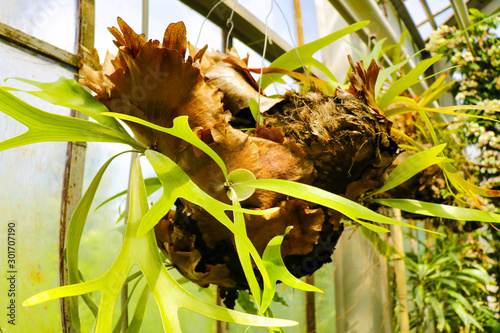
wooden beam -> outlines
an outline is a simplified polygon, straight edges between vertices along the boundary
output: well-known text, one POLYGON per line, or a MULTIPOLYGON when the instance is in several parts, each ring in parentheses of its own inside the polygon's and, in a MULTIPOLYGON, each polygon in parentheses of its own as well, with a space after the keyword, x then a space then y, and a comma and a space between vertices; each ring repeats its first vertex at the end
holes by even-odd
POLYGON ((425 12, 429 22, 434 30, 437 29, 437 26, 433 15, 427 2, 427 0, 420 0, 420 1, 425 12))
MULTIPOLYGON (((86 143, 76 142, 68 142, 67 147, 65 170, 64 174, 60 216, 59 237, 59 282, 61 286, 79 282, 77 281, 71 281, 68 273, 68 269, 64 254, 68 226, 71 218, 82 196, 86 153, 86 143)), ((81 63, 78 59, 83 59, 84 47, 90 50, 94 49, 95 13, 95 0, 79 0, 79 20, 78 33, 78 55, 75 60, 75 67, 80 69, 81 63)), ((60 299, 61 320, 62 333, 75 333, 80 331, 80 323, 78 313, 78 296, 67 298, 60 299)), ((76 118, 85 119, 89 117, 75 110, 71 110, 71 116, 76 118)))
MULTIPOLYGON (((468 8, 475 8, 483 12, 483 13, 491 15, 499 11, 500 9, 500 0, 470 0, 465 2, 468 8)), ((444 24, 448 26, 457 26, 457 20, 455 16, 456 15, 451 15, 450 17, 444 24)))
MULTIPOLYGON (((264 23, 240 5, 233 0, 224 0, 214 9, 208 19, 223 29, 228 29, 227 22, 234 7, 234 13, 233 18, 234 28, 232 31, 232 36, 238 39, 259 54, 263 53, 265 34, 266 29, 264 23)), ((266 51, 266 59, 271 61, 293 48, 277 34, 268 28, 268 38, 269 40, 266 51)), ((180 1, 199 13, 206 17, 210 11, 219 1, 215 0, 180 0, 180 1)))
POLYGON ((6 40, 28 49, 44 56, 58 61, 75 68, 78 68, 79 57, 76 55, 61 49, 51 44, 34 37, 12 27, 0 22, 0 39, 6 40))

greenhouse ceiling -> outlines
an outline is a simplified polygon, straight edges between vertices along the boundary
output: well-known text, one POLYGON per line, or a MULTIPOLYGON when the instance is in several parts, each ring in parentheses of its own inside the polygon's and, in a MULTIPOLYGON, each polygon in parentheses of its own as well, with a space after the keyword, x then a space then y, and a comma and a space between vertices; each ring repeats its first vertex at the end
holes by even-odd
MULTIPOLYGON (((436 0, 432 1, 424 0, 389 0, 406 27, 418 49, 424 49, 426 41, 433 30, 444 24, 451 25, 466 26, 468 21, 467 8, 476 8, 487 14, 492 14, 500 10, 500 0, 471 0, 467 1, 461 0, 436 0)), ((232 0, 226 0, 219 3, 214 1, 192 0, 180 0, 184 3, 204 16, 208 15, 216 4, 221 7, 220 12, 230 12, 235 8, 235 14, 233 19, 235 29, 234 36, 244 42, 249 42, 262 39, 265 28, 264 24, 242 6, 235 6, 240 2, 232 0)), ((390 25, 386 18, 387 3, 383 1, 365 0, 356 1, 334 0, 328 0, 349 24, 365 19, 369 19, 382 25, 387 29, 386 34, 395 36, 394 32, 390 30, 390 25)), ((284 40, 271 32, 271 38, 275 43, 275 47, 268 56, 270 60, 291 47, 284 40)), ((224 16, 211 15, 210 20, 222 28, 226 27, 228 19, 224 16)), ((361 38, 368 42, 369 34, 365 32, 359 32, 361 38)), ((261 53, 262 45, 255 45, 254 51, 261 53)), ((305 2, 301 5, 305 7, 305 2)))

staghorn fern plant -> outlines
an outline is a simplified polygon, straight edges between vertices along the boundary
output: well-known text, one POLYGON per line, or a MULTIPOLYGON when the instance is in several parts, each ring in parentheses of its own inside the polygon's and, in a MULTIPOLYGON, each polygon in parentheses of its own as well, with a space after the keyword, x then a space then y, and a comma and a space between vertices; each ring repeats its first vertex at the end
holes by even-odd
MULTIPOLYGON (((30 106, 9 92, 12 88, 0 87, 0 110, 29 127, 26 133, 0 143, 0 150, 43 141, 86 141, 123 143, 146 157, 159 177, 145 183, 137 159, 131 172, 129 221, 120 253, 109 271, 96 280, 82 282, 78 273, 78 253, 81 236, 93 198, 106 169, 116 156, 104 164, 85 193, 70 222, 66 251, 71 285, 42 292, 23 301, 27 307, 57 298, 80 295, 96 317, 95 332, 112 331, 115 303, 123 285, 134 278, 129 276, 132 267, 138 266, 149 286, 140 295, 143 304, 151 293, 159 306, 165 332, 180 332, 177 309, 185 308, 215 319, 253 326, 282 327, 294 325, 294 321, 273 318, 269 308, 278 280, 298 289, 318 291, 296 278, 313 272, 330 259, 337 240, 342 235, 344 217, 373 232, 389 232, 386 228, 369 222, 419 228, 387 217, 353 201, 360 199, 423 215, 500 223, 500 216, 478 210, 403 199, 375 198, 380 193, 391 190, 432 165, 442 168, 448 180, 464 192, 499 196, 499 192, 480 189, 461 178, 443 153, 444 145, 440 145, 425 112, 454 113, 452 108, 435 109, 401 96, 439 57, 422 61, 411 72, 382 89, 395 67, 380 72, 373 55, 352 68, 350 87, 339 84, 327 68, 312 57, 319 49, 369 23, 361 22, 285 54, 272 64, 261 82, 263 87, 285 74, 307 82, 304 75, 292 71, 298 68, 297 53, 306 63, 325 71, 330 80, 311 79, 308 94, 290 93, 276 100, 260 94, 259 83, 254 81, 246 64, 234 51, 206 53, 206 48, 197 50, 187 44, 184 23, 170 24, 162 41, 146 41, 119 18, 120 29, 110 28, 119 51, 117 56, 107 55, 102 66, 95 52, 89 52, 95 68, 85 67, 81 82, 96 93, 96 99, 75 82, 63 78, 50 84, 18 79, 41 89, 30 93, 54 104, 73 108, 93 118, 94 122, 51 114, 30 106), (241 313, 201 301, 186 291, 165 269, 158 247, 184 276, 201 286, 215 284, 229 290, 250 289, 260 315, 241 313), (417 111, 427 125, 436 147, 425 149, 402 132, 393 132, 390 117, 417 111), (400 152, 393 133, 399 133, 417 152, 386 174, 400 152), (163 196, 150 207, 147 201, 148 192, 163 186, 163 196), (102 296, 98 306, 85 294, 98 290, 102 296), (134 140, 116 119, 125 121, 135 134, 134 140), (241 130, 255 120, 258 124, 253 130, 241 130), (315 260, 314 269, 303 264, 315 260)), ((140 326, 142 307, 136 311, 134 330, 140 326)))

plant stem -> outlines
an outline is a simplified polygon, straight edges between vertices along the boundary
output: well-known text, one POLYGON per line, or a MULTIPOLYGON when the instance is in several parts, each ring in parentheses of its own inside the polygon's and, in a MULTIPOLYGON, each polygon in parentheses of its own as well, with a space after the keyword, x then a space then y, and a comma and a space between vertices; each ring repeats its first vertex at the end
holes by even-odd
MULTIPOLYGON (((227 322, 223 322, 218 320, 216 322, 216 333, 228 333, 229 331, 229 325, 227 322)), ((218 286, 216 294, 216 304, 219 306, 225 307, 225 306, 220 295, 219 288, 218 286)))

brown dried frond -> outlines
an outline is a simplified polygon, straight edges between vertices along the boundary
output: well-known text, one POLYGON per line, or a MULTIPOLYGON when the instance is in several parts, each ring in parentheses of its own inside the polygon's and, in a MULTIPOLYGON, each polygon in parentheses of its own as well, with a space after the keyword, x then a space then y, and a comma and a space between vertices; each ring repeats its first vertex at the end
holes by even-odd
POLYGON ((347 91, 352 94, 358 97, 364 98, 369 106, 380 114, 379 108, 376 102, 375 86, 380 68, 374 59, 371 61, 370 65, 366 71, 363 65, 363 61, 361 61, 356 65, 354 64, 352 59, 350 55, 348 55, 348 59, 352 69, 352 72, 348 73, 348 75, 351 85, 347 91))
MULTIPOLYGON (((225 52, 206 52, 207 47, 197 50, 186 39, 186 28, 182 22, 169 24, 161 43, 157 40, 146 41, 143 35, 137 34, 119 17, 118 27, 109 28, 119 49, 116 57, 108 53, 102 67, 85 67, 81 83, 96 91, 98 99, 112 111, 131 115, 165 127, 172 126, 174 118, 187 114, 192 131, 219 155, 230 172, 236 169, 248 169, 259 179, 281 179, 309 184, 352 198, 381 184, 385 171, 397 154, 397 147, 388 134, 389 121, 378 113, 373 92, 379 67, 374 64, 366 71, 358 64, 351 77, 353 95, 338 90, 335 97, 316 92, 301 96, 292 92, 278 99, 271 99, 259 93, 259 87, 247 68, 249 58, 241 59, 234 48, 225 52), (244 131, 234 128, 229 121, 232 115, 248 108, 251 97, 259 101, 263 124, 254 130, 244 131)), ((181 199, 176 204, 177 210, 169 213, 155 228, 158 244, 182 274, 202 286, 215 284, 228 288, 248 288, 239 262, 232 233, 201 207, 181 199)), ((341 214, 275 192, 256 190, 251 197, 241 202, 242 207, 253 209, 279 208, 277 212, 263 216, 245 215, 249 238, 261 254, 270 239, 284 232, 287 226, 294 227, 285 239, 282 248, 285 263, 299 277, 313 272, 300 270, 302 261, 314 258, 319 252, 322 258, 316 268, 327 262, 342 231, 341 214)), ((207 155, 182 140, 134 123, 129 123, 138 140, 174 160, 202 190, 217 200, 230 203, 224 177, 218 165, 207 155)))

